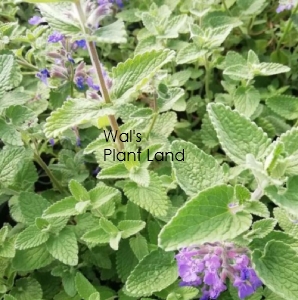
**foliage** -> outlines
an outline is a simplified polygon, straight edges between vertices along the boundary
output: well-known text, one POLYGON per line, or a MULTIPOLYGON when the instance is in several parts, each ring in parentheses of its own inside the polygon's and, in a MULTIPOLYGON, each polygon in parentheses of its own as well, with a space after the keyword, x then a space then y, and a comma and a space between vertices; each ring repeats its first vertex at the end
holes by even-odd
POLYGON ((298 140, 297 55, 298 1, 225 0, 149 0, 145 1, 111 0, 33 0, 27 1, 3 0, 0 4, 0 220, 0 299, 9 300, 105 300, 161 299, 169 300, 248 299, 253 300, 298 299, 298 195, 298 140), (216 290, 214 279, 207 278, 216 268, 211 270, 215 254, 221 257, 220 266, 222 274, 228 264, 217 246, 238 250, 232 272, 225 274, 218 295, 211 295, 211 285, 216 290), (183 249, 200 251, 196 267, 203 261, 205 278, 188 260, 186 269, 183 249), (244 293, 245 284, 252 284, 252 276, 259 284, 244 293), (248 270, 239 259, 242 250, 249 264, 248 270), (192 272, 201 276, 204 283, 189 279, 192 272))

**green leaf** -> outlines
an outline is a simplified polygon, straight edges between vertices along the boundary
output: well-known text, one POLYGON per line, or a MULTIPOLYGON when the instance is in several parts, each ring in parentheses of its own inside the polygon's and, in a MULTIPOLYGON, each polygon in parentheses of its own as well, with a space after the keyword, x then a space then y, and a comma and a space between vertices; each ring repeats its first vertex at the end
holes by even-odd
POLYGON ((267 206, 263 203, 259 201, 247 201, 249 202, 245 202, 245 211, 249 212, 250 213, 261 217, 268 218, 269 218, 270 214, 270 213, 267 206))
POLYGON ((103 244, 108 243, 110 239, 110 234, 105 231, 101 228, 97 228, 87 232, 82 236, 82 240, 92 245, 103 244))
POLYGON ((15 282, 15 286, 12 289, 10 293, 11 295, 19 300, 30 300, 34 299, 38 300, 42 299, 43 293, 42 294, 42 289, 39 283, 36 279, 30 277, 28 278, 23 278, 19 279, 15 282))
POLYGON ((31 225, 19 234, 16 240, 16 246, 15 244, 16 249, 22 250, 36 247, 46 242, 49 238, 49 234, 46 232, 40 231, 35 225, 31 225))
POLYGON ((74 0, 26 0, 23 2, 34 3, 50 3, 61 2, 65 1, 63 2, 74 2, 74 0))
POLYGON ((73 179, 69 182, 69 189, 74 197, 77 201, 85 201, 90 199, 88 192, 79 182, 73 179))
POLYGON ((0 151, 0 182, 1 186, 8 187, 14 184, 16 176, 23 166, 24 163, 27 159, 27 155, 24 149, 20 147, 5 147, 4 149, 0 151))
POLYGON ((105 204, 111 200, 116 199, 120 197, 120 193, 119 190, 116 189, 108 186, 103 185, 99 185, 101 186, 96 187, 89 191, 90 200, 92 205, 92 209, 96 209, 100 207, 105 204))
POLYGON ((153 251, 141 261, 136 267, 128 278, 126 284, 127 291, 132 295, 137 297, 144 296, 149 296, 153 293, 162 290, 171 284, 177 279, 178 275, 176 262, 174 259, 173 253, 165 252, 161 249, 153 251))
POLYGON ((297 236, 298 230, 298 224, 296 218, 292 216, 284 210, 278 207, 276 209, 275 207, 273 211, 274 213, 274 217, 278 220, 278 224, 285 232, 294 236, 297 236))
POLYGON ((206 50, 201 50, 193 43, 191 43, 182 48, 177 54, 176 61, 178 65, 181 64, 185 64, 192 63, 199 60, 201 58, 203 58, 208 51, 206 50))
POLYGON ((25 272, 32 271, 36 269, 42 268, 48 265, 53 261, 53 257, 49 254, 45 245, 46 244, 43 244, 39 246, 34 248, 23 250, 17 250, 12 262, 13 267, 18 271, 25 272))
POLYGON ((19 194, 18 200, 21 213, 26 223, 27 224, 31 225, 35 225, 35 222, 36 218, 41 217, 45 209, 49 206, 49 202, 38 194, 27 192, 23 192, 19 194))
POLYGON ((4 54, 0 56, 0 98, 2 97, 5 91, 10 89, 11 83, 11 77, 14 66, 14 56, 10 54, 4 54))
POLYGON ((138 262, 138 261, 131 248, 129 244, 129 240, 121 240, 119 247, 119 249, 116 253, 116 267, 118 275, 122 282, 125 282, 133 269, 134 269, 138 262))
POLYGON ((89 297, 93 294, 97 292, 97 291, 95 288, 82 273, 78 272, 77 273, 75 279, 75 283, 77 291, 80 296, 83 300, 89 300, 89 297))
POLYGON ((277 220, 276 220, 272 218, 267 218, 269 219, 265 219, 254 222, 252 226, 252 230, 248 233, 245 236, 245 237, 250 238, 263 238, 269 234, 273 230, 277 223, 277 220))
POLYGON ((296 300, 298 296, 298 275, 296 271, 298 267, 298 259, 297 252, 287 245, 279 241, 273 241, 268 242, 264 250, 264 253, 258 250, 253 251, 252 260, 255 269, 259 277, 265 285, 275 293, 286 299, 292 300, 296 300))
POLYGON ((161 179, 154 173, 152 171, 150 174, 150 182, 149 187, 139 186, 134 182, 130 182, 126 183, 123 189, 125 194, 129 200, 143 208, 148 211, 155 216, 166 216, 167 212, 170 207, 170 202, 165 189, 162 185, 161 179))
POLYGON ((0 133, 1 139, 5 144, 15 146, 22 146, 23 144, 22 138, 21 137, 21 133, 17 131, 15 127, 10 124, 7 124, 4 120, 0 118, 0 133))
POLYGON ((119 63, 112 71, 113 76, 112 98, 116 100, 118 105, 125 102, 129 99, 131 95, 140 90, 156 73, 164 65, 172 60, 174 56, 174 52, 169 50, 164 50, 162 51, 153 51, 144 53, 136 56, 132 59, 129 59, 123 63, 119 63))
POLYGON ((127 41, 125 27, 124 22, 121 20, 117 20, 117 21, 113 23, 99 28, 94 32, 92 37, 90 38, 96 37, 95 41, 101 43, 126 43, 127 41))
POLYGON ((103 107, 102 102, 85 99, 73 99, 65 102, 62 107, 53 112, 47 119, 44 130, 45 133, 48 138, 52 137, 56 137, 63 132, 68 129, 75 126, 82 124, 89 123, 93 120, 96 120, 100 117, 111 115, 115 114, 115 110, 110 107, 103 107))
POLYGON ((243 15, 258 15, 263 9, 266 5, 267 5, 266 0, 237 0, 237 6, 240 8, 242 16, 243 15))
POLYGON ((125 239, 133 235, 134 235, 140 231, 145 228, 146 224, 145 222, 138 220, 122 220, 124 221, 120 221, 118 225, 118 228, 121 232, 121 237, 125 239))
POLYGON ((164 138, 165 138, 169 137, 171 133, 172 133, 177 122, 177 117, 176 113, 171 111, 172 112, 168 112, 161 114, 159 114, 156 120, 152 129, 151 134, 155 134, 164 138))
POLYGON ((251 87, 245 87, 242 86, 238 87, 234 94, 233 98, 235 105, 236 110, 240 113, 247 117, 251 117, 256 110, 260 102, 261 96, 260 98, 260 93, 254 87, 250 86, 251 87))
POLYGON ((51 236, 47 242, 46 243, 47 248, 49 252, 53 257, 66 264, 72 266, 74 266, 78 264, 78 246, 75 234, 71 229, 71 228, 66 227, 56 236, 51 236))
POLYGON ((274 112, 288 120, 293 120, 298 118, 298 98, 296 97, 291 96, 287 95, 275 95, 275 96, 268 98, 266 101, 267 106, 274 111, 274 112))
POLYGON ((221 104, 208 104, 208 112, 212 123, 217 133, 220 142, 223 149, 230 158, 238 164, 245 164, 247 154, 253 154, 256 159, 259 159, 263 157, 270 143, 270 141, 265 133, 254 123, 245 117, 240 115, 237 111, 233 111, 228 107, 221 104))
POLYGON ((77 203, 78 203, 74 197, 70 196, 54 203, 44 211, 43 216, 45 218, 65 217, 68 217, 80 214, 80 212, 76 207, 77 203))
POLYGON ((296 217, 298 217, 298 205, 297 207, 298 199, 298 176, 293 176, 288 179, 287 183, 287 187, 286 189, 282 187, 279 188, 273 185, 266 188, 265 187, 265 192, 268 197, 277 205, 281 207, 287 211, 289 213, 295 216, 296 217))
MULTIPOLYGON (((81 31, 79 23, 74 22, 72 18, 67 17, 67 13, 73 9, 71 3, 66 3, 62 1, 54 0, 59 3, 43 4, 39 4, 38 7, 40 9, 41 13, 49 24, 53 29, 67 35, 72 35, 76 33, 80 33, 81 31)), ((40 2, 48 1, 49 0, 37 1, 40 2)), ((66 2, 74 2, 70 0, 66 2)))
POLYGON ((287 66, 275 63, 261 63, 255 66, 254 65, 253 71, 256 77, 257 76, 266 76, 275 75, 277 74, 289 72, 291 69, 287 66))
POLYGON ((99 222, 101 227, 106 233, 111 234, 118 234, 118 228, 110 221, 102 217, 99 222))
POLYGON ((182 141, 174 141, 171 146, 171 151, 175 153, 184 151, 185 156, 183 161, 174 160, 172 163, 173 169, 178 183, 181 187, 188 195, 192 196, 198 194, 202 190, 222 183, 224 179, 224 174, 221 167, 217 162, 214 157, 207 154, 198 148, 193 144, 188 142, 182 141))
POLYGON ((201 192, 195 197, 190 200, 183 206, 179 209, 177 213, 167 225, 162 229, 159 235, 159 246, 168 251, 177 249, 184 247, 210 242, 223 241, 232 239, 248 229, 250 227, 252 219, 250 214, 244 211, 238 211, 228 207, 233 203, 234 189, 226 185, 220 185, 201 192))
POLYGON ((290 130, 289 130, 280 136, 280 142, 282 142, 284 146, 284 150, 287 155, 289 156, 293 154, 297 151, 298 151, 298 128, 296 127, 294 127, 290 130))
POLYGON ((130 239, 129 242, 131 248, 133 252, 139 261, 149 254, 147 242, 146 238, 145 238, 141 235, 137 235, 137 236, 130 239))

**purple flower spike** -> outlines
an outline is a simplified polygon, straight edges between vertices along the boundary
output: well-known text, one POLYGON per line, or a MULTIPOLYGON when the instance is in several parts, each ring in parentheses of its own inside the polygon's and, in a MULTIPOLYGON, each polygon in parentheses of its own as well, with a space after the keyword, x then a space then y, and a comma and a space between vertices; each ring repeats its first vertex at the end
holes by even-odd
POLYGON ((33 17, 29 19, 28 23, 31 25, 39 25, 41 23, 45 22, 45 21, 42 17, 38 16, 33 16, 33 17))
POLYGON ((50 74, 48 70, 46 69, 42 69, 41 71, 36 74, 36 78, 37 76, 44 84, 48 85, 48 80, 47 80, 50 76, 50 74))
POLYGON ((252 268, 250 259, 246 254, 249 249, 241 248, 237 248, 231 243, 215 243, 211 244, 205 244, 199 247, 193 248, 183 248, 176 256, 178 267, 178 272, 182 281, 179 286, 195 286, 201 288, 202 295, 200 299, 201 300, 217 299, 223 291, 227 290, 226 283, 227 278, 232 281, 234 286, 238 289, 238 294, 241 300, 242 299, 253 294, 262 284, 256 273, 252 268))
POLYGON ((64 35, 57 31, 54 31, 53 34, 51 34, 48 38, 48 42, 52 43, 56 43, 63 40, 64 39, 64 35))

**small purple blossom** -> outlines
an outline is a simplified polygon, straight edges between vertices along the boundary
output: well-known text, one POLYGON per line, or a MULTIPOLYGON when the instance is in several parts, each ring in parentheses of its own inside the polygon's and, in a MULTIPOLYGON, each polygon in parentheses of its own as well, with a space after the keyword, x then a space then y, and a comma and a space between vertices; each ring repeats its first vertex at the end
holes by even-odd
POLYGON ((123 0, 98 0, 98 4, 100 5, 104 5, 109 3, 117 5, 119 8, 123 8, 124 4, 123 5, 123 0))
POLYGON ((200 300, 217 299, 222 292, 226 290, 226 279, 228 278, 232 281, 234 286, 238 289, 238 296, 242 299, 252 294, 263 284, 251 266, 250 260, 246 253, 248 250, 244 248, 237 248, 231 243, 219 244, 221 243, 215 243, 213 244, 205 244, 199 247, 182 249, 176 256, 179 275, 182 280, 179 286, 194 286, 201 287, 202 295, 200 300))
POLYGON ((289 1, 284 1, 284 3, 280 3, 276 10, 277 13, 280 13, 285 10, 291 10, 294 6, 293 0, 287 0, 289 1))
POLYGON ((64 35, 61 33, 57 31, 54 31, 48 38, 48 42, 53 43, 58 43, 58 42, 63 40, 64 39, 64 35))
POLYGON ((43 69, 39 71, 36 75, 36 77, 38 77, 43 83, 47 85, 48 83, 48 79, 50 76, 50 74, 48 70, 47 69, 43 69))
POLYGON ((52 138, 48 140, 50 141, 49 142, 52 147, 55 145, 55 142, 53 138, 52 138))
POLYGON ((78 48, 82 48, 85 49, 86 47, 86 40, 82 39, 83 40, 79 40, 75 41, 75 43, 78 48))
POLYGON ((89 87, 97 91, 99 91, 99 89, 100 89, 98 85, 94 84, 93 79, 91 77, 87 77, 86 82, 89 87))
POLYGON ((43 18, 39 16, 35 15, 36 16, 31 17, 28 22, 30 25, 38 25, 43 22, 45 22, 44 18, 43 18))
POLYGON ((77 86, 79 90, 84 90, 85 86, 85 84, 84 86, 85 81, 84 77, 80 76, 78 77, 77 77, 75 81, 76 85, 77 86))

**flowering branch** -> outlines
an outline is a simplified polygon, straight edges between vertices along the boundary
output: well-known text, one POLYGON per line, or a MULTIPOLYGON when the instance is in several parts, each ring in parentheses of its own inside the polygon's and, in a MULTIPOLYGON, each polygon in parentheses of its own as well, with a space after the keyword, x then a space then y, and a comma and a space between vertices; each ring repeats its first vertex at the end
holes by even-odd
MULTIPOLYGON (((77 0, 74 4, 84 34, 86 39, 86 43, 87 47, 91 60, 93 66, 98 80, 102 96, 105 103, 112 103, 106 84, 104 77, 103 72, 97 52, 94 42, 88 41, 86 37, 88 34, 89 29, 85 25, 86 22, 84 13, 81 5, 80 0, 77 0)), ((108 117, 111 127, 113 131, 116 135, 116 139, 118 151, 124 150, 123 142, 119 139, 120 130, 116 119, 114 115, 109 115, 108 117)))

